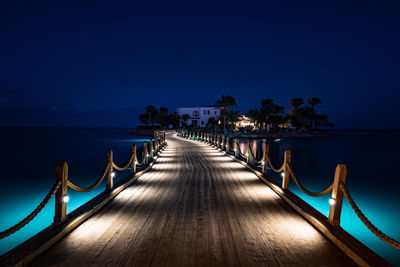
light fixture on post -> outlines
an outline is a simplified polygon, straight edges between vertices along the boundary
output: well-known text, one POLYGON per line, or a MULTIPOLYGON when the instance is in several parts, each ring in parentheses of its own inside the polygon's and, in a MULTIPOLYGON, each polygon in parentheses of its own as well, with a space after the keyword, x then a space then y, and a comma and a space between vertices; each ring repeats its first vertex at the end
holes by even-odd
POLYGON ((68 203, 70 199, 71 198, 67 195, 64 195, 62 199, 63 203, 68 203))
POLYGON ((329 200, 329 204, 332 206, 336 204, 336 200, 334 198, 330 198, 329 200))

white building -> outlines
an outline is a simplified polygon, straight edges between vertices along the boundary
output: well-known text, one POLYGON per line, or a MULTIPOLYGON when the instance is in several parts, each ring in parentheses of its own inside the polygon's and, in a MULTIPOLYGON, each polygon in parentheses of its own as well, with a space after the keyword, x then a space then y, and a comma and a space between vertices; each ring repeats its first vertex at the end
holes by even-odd
POLYGON ((215 107, 211 106, 209 107, 204 107, 182 108, 177 108, 177 113, 181 118, 185 115, 189 115, 189 119, 186 122, 188 126, 192 126, 205 127, 209 119, 212 118, 218 120, 221 114, 221 107, 215 107))
POLYGON ((235 122, 236 126, 240 128, 243 127, 252 126, 250 127, 255 127, 255 126, 253 122, 251 122, 250 118, 244 115, 240 115, 237 122, 235 122))

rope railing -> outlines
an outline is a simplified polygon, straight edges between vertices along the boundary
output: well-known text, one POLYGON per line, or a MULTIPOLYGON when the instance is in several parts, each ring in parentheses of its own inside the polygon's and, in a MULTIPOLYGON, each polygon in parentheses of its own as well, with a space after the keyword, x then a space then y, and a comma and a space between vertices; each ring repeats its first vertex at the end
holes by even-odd
POLYGON ((132 153, 130 158, 126 164, 122 167, 119 167, 119 166, 114 163, 116 162, 112 162, 112 167, 119 171, 123 171, 127 169, 131 166, 132 162, 133 161, 135 156, 134 153, 132 153))
POLYGON ((110 191, 113 187, 113 180, 114 174, 113 170, 122 171, 131 168, 131 174, 136 173, 136 166, 147 165, 150 158, 153 158, 154 153, 157 153, 166 146, 165 137, 165 132, 158 131, 154 133, 154 143, 150 140, 150 146, 148 146, 148 142, 144 142, 143 151, 142 162, 138 164, 137 160, 136 145, 132 145, 132 153, 128 161, 124 166, 120 167, 113 161, 113 153, 111 149, 107 153, 107 162, 102 175, 98 178, 94 184, 88 187, 81 187, 73 183, 68 176, 68 164, 65 162, 59 162, 56 169, 57 171, 56 182, 42 201, 31 213, 18 223, 4 231, 0 232, 0 239, 3 239, 13 234, 21 229, 37 216, 49 202, 55 194, 55 209, 54 224, 61 223, 67 218, 66 206, 69 199, 67 192, 68 188, 80 192, 89 192, 95 189, 107 177, 106 189, 110 191))
POLYGON ((270 168, 275 172, 281 172, 283 171, 285 166, 285 161, 280 168, 273 167, 275 166, 273 165, 272 164, 272 163, 268 153, 265 153, 266 158, 266 162, 267 161, 270 168))
POLYGON ((258 164, 263 163, 263 162, 264 161, 262 157, 260 160, 257 160, 252 148, 250 144, 249 149, 252 157, 252 161, 258 164))
POLYGON ((88 187, 82 187, 78 186, 73 183, 68 179, 67 183, 68 187, 78 192, 89 192, 95 189, 103 180, 109 171, 111 166, 112 166, 112 162, 108 162, 102 174, 96 182, 92 185, 88 187))
POLYGON ((297 178, 290 164, 288 164, 288 167, 290 174, 298 187, 306 194, 315 197, 317 197, 325 195, 331 192, 333 188, 333 183, 324 190, 320 192, 312 192, 303 187, 297 178))
POLYGON ((362 212, 357 205, 353 199, 347 188, 343 182, 342 181, 339 185, 340 189, 341 190, 348 201, 350 205, 356 214, 359 218, 370 231, 383 241, 393 247, 397 249, 400 249, 400 242, 395 240, 384 233, 380 230, 373 224, 368 219, 362 212))
POLYGON ((247 153, 243 153, 240 148, 239 144, 239 140, 236 140, 236 144, 240 155, 241 156, 245 158, 247 157, 247 155, 248 151, 245 152, 247 153))
MULTIPOLYGON (((300 182, 295 173, 291 164, 291 153, 289 150, 285 151, 285 156, 283 164, 278 168, 274 167, 269 156, 269 146, 267 144, 263 153, 263 158, 257 161, 254 152, 250 144, 248 146, 248 150, 246 153, 242 153, 239 144, 239 140, 234 139, 232 148, 235 153, 235 158, 242 157, 247 158, 248 164, 254 162, 262 164, 262 173, 267 176, 267 166, 275 172, 278 173, 282 173, 282 190, 289 190, 289 179, 292 177, 296 185, 306 194, 313 197, 319 197, 331 193, 331 197, 329 201, 330 206, 330 210, 328 218, 328 222, 333 226, 340 226, 340 220, 343 198, 344 197, 347 199, 351 207, 359 218, 369 230, 379 238, 391 246, 397 249, 400 249, 400 242, 390 237, 377 228, 362 212, 354 201, 345 184, 347 175, 347 169, 345 164, 339 164, 336 168, 333 182, 325 189, 319 192, 312 192, 306 189, 300 182), (249 154, 251 156, 251 160, 249 163, 249 154)), ((208 133, 203 135, 206 136, 205 141, 211 145, 214 144, 213 135, 208 133)), ((230 150, 229 147, 224 153, 229 154, 230 150)), ((187 138, 188 135, 183 134, 182 137, 187 138)))
POLYGON ((55 183, 49 192, 38 206, 27 216, 22 220, 13 226, 4 231, 0 232, 0 239, 4 239, 4 238, 9 236, 18 231, 21 229, 38 215, 41 211, 49 202, 56 192, 61 185, 61 181, 60 181, 56 183, 55 183))

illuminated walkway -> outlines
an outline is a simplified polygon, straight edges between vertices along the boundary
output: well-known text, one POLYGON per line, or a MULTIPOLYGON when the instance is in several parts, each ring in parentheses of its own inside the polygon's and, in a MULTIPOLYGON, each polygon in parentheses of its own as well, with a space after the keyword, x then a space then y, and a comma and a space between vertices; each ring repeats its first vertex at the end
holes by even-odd
POLYGON ((352 265, 353 263, 321 234, 311 226, 275 193, 242 165, 205 144, 178 138, 170 134, 167 139, 168 145, 150 171, 146 173, 109 203, 97 214, 91 218, 30 264, 41 266, 79 266, 83 265, 114 266, 122 265, 129 266, 255 266, 335 266, 352 265))

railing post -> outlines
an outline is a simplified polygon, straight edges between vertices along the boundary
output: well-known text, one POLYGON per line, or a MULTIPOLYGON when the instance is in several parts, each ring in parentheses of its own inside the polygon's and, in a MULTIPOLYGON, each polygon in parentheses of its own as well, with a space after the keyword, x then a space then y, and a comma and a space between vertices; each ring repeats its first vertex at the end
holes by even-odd
POLYGON ((150 140, 150 144, 149 142, 150 148, 150 158, 153 158, 153 152, 154 154, 153 145, 153 140, 150 140))
POLYGON ((131 168, 131 172, 130 170, 131 174, 137 173, 136 172, 136 164, 137 160, 136 149, 136 144, 133 144, 132 147, 132 157, 131 168))
POLYGON ((252 154, 250 150, 251 148, 250 149, 251 143, 250 139, 248 142, 247 157, 247 163, 250 164, 252 163, 252 154))
POLYGON ((330 203, 331 205, 328 219, 330 224, 334 226, 340 226, 340 221, 343 199, 343 191, 340 189, 339 184, 342 183, 346 183, 347 172, 347 168, 345 164, 338 164, 335 170, 334 181, 331 198, 330 203))
POLYGON ((111 164, 110 168, 107 175, 106 188, 107 190, 111 190, 113 187, 113 175, 114 177, 112 162, 113 164, 113 152, 112 150, 108 150, 107 155, 107 163, 108 161, 110 165, 111 164))
POLYGON ((269 144, 266 144, 265 149, 263 154, 262 165, 262 172, 263 174, 267 174, 268 162, 267 158, 267 154, 269 154, 269 144))
POLYGON ((221 140, 220 142, 221 136, 219 133, 217 136, 217 145, 216 143, 217 148, 220 148, 220 144, 221 140))
POLYGON ((58 224, 63 222, 66 218, 67 214, 66 205, 67 207, 68 197, 67 193, 68 185, 67 186, 68 178, 68 166, 67 162, 63 161, 58 163, 56 167, 56 178, 57 184, 60 180, 61 181, 61 185, 60 186, 56 192, 55 199, 55 210, 54 223, 58 224))
POLYGON ((289 187, 290 174, 289 169, 289 165, 291 162, 291 152, 290 150, 286 150, 284 156, 284 167, 282 183, 282 189, 287 190, 289 187))
POLYGON ((239 156, 239 151, 238 140, 236 139, 234 139, 234 148, 235 158, 238 158, 239 156))
POLYGON ((225 141, 225 135, 222 135, 221 138, 221 143, 220 148, 223 152, 225 145, 224 146, 225 141))
POLYGON ((143 151, 145 152, 143 153, 144 157, 143 162, 144 160, 144 165, 147 165, 148 161, 148 143, 146 142, 144 142, 143 151))
POLYGON ((227 136, 225 140, 225 150, 228 154, 230 152, 229 143, 229 136, 227 136))
POLYGON ((167 133, 163 132, 163 139, 164 145, 166 142, 166 134, 167 133))

